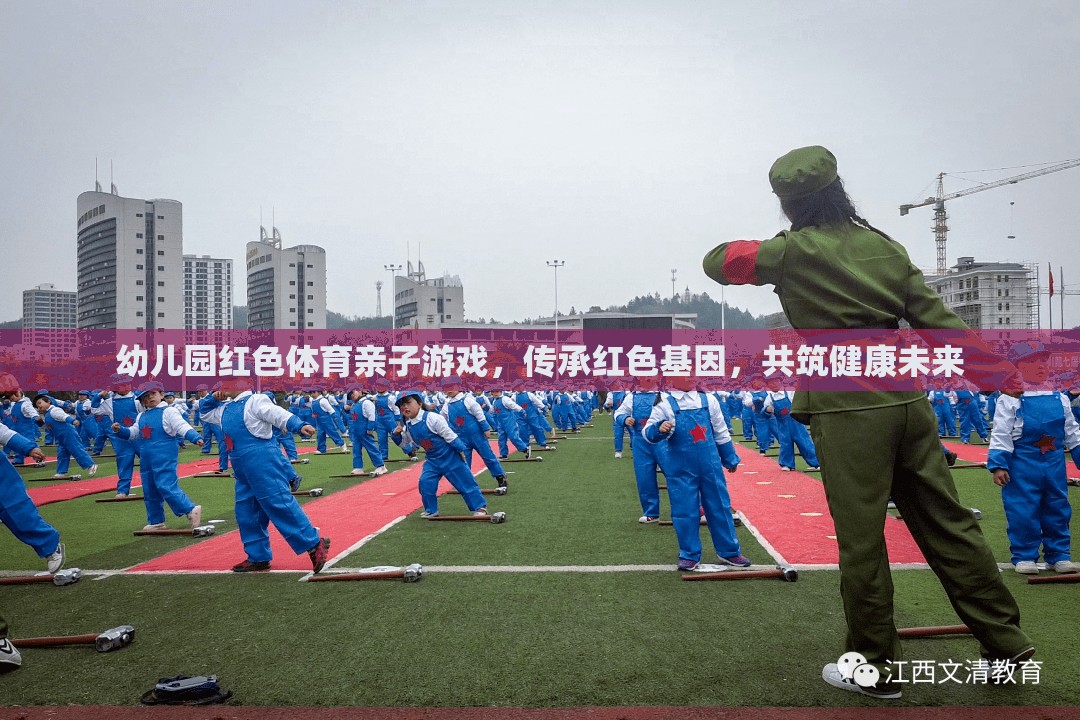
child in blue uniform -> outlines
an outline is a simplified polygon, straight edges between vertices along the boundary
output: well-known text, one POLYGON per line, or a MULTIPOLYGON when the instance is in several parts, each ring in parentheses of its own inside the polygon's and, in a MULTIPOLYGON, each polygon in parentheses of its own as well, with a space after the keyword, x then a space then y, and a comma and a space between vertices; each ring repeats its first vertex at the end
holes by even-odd
POLYGON ((437 489, 441 478, 446 477, 453 487, 458 490, 472 514, 478 516, 488 514, 486 501, 464 457, 467 447, 440 414, 422 409, 423 397, 419 391, 411 390, 402 393, 396 402, 405 420, 403 432, 409 443, 424 448, 426 455, 418 485, 424 509, 420 517, 427 518, 439 516, 437 489))
MULTIPOLYGON (((644 524, 652 524, 659 521, 660 511, 660 496, 658 484, 658 469, 666 472, 668 449, 667 443, 655 444, 638 441, 633 448, 632 462, 642 513, 637 522, 644 524)), ((615 411, 613 421, 629 430, 631 436, 640 433, 658 400, 657 381, 655 377, 641 377, 637 379, 639 389, 625 393, 623 400, 615 411)))
POLYGON ((329 557, 330 539, 320 537, 296 499, 290 492, 290 482, 295 476, 292 467, 279 450, 272 433, 275 427, 310 438, 315 435, 315 428, 272 402, 262 393, 252 394, 246 381, 236 378, 226 382, 211 397, 205 408, 204 417, 221 425, 225 442, 230 450, 235 478, 235 511, 238 527, 247 558, 231 568, 235 572, 256 572, 270 570, 272 555, 268 527, 271 521, 296 554, 307 552, 315 573, 321 572, 329 557))
POLYGON ((738 567, 748 567, 752 562, 742 555, 731 513, 731 505, 723 470, 734 472, 740 462, 717 400, 713 396, 690 389, 691 378, 673 378, 676 389, 662 394, 659 402, 654 406, 642 432, 646 441, 652 444, 663 442, 669 445, 668 462, 664 468, 672 507, 672 519, 679 545, 678 569, 683 572, 695 569, 702 559, 699 509, 703 510, 714 547, 721 563, 738 567))
MULTIPOLYGON (((62 568, 65 560, 65 548, 56 529, 44 521, 27 492, 25 483, 8 460, 5 451, 0 458, 0 522, 12 532, 17 539, 33 548, 37 555, 46 561, 48 571, 53 574, 62 568)), ((13 451, 21 457, 30 457, 36 462, 42 462, 45 456, 35 443, 6 426, 0 424, 0 444, 4 449, 13 451)), ((0 397, 7 397, 19 391, 18 383, 12 375, 4 373, 0 375, 0 397)))
POLYGON ((63 477, 67 476, 72 456, 91 478, 97 471, 98 467, 87 451, 76 429, 81 423, 58 406, 54 405, 51 397, 47 395, 39 395, 34 398, 34 406, 42 415, 57 445, 57 463, 55 477, 63 477))
POLYGON ((364 475, 362 454, 365 449, 374 467, 373 476, 380 476, 387 473, 384 460, 376 441, 372 434, 377 424, 377 411, 372 397, 366 394, 360 385, 350 385, 345 402, 342 406, 348 425, 348 432, 353 445, 353 464, 352 475, 364 475))
POLYGON ((177 409, 163 402, 164 387, 158 381, 148 381, 140 386, 136 396, 145 409, 137 416, 133 425, 125 427, 116 421, 111 428, 121 439, 138 443, 139 448, 143 495, 147 516, 147 524, 143 530, 165 529, 166 525, 163 504, 167 504, 177 517, 186 516, 192 528, 200 525, 202 508, 191 500, 180 486, 177 471, 179 449, 176 437, 183 437, 195 444, 201 444, 201 437, 186 421, 177 409))
POLYGON ((994 482, 1001 487, 1013 568, 1020 574, 1039 574, 1037 563, 1040 549, 1048 566, 1060 573, 1077 573, 1077 565, 1071 562, 1070 505, 1063 449, 1071 454, 1073 462, 1080 468, 1080 427, 1071 413, 1068 401, 1062 394, 1048 385, 1049 353, 1040 341, 1018 343, 1011 348, 1008 356, 1024 377, 1025 391, 1019 399, 1003 394, 997 402, 987 466, 993 474, 994 482))
POLYGON ((471 394, 462 392, 460 377, 451 377, 444 381, 447 397, 447 401, 441 413, 455 432, 466 446, 465 459, 466 465, 470 466, 474 449, 483 460, 488 470, 499 486, 504 488, 507 484, 504 470, 492 450, 486 434, 491 429, 481 407, 471 394))

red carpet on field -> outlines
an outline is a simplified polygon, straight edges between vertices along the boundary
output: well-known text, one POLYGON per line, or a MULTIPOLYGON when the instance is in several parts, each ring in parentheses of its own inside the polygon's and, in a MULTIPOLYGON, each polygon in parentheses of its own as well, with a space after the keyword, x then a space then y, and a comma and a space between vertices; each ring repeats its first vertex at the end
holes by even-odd
MULTIPOLYGON (((739 449, 742 460, 736 473, 728 474, 728 485, 733 507, 744 515, 765 540, 786 562, 799 565, 840 563, 834 527, 828 508, 823 485, 819 480, 797 471, 783 472, 775 459, 763 456, 742 445, 739 449)), ((903 522, 885 517, 885 534, 890 563, 921 563, 925 560, 903 522)))
MULTIPOLYGON (((304 511, 323 536, 331 539, 331 559, 399 517, 409 514, 422 507, 417 485, 423 462, 416 462, 377 478, 366 480, 352 487, 303 504, 304 511)), ((136 572, 151 571, 226 571, 245 557, 238 531, 234 530, 199 542, 129 569, 136 572)), ((295 555, 271 523, 270 534, 274 570, 311 571, 311 564, 307 554, 295 555)), ((447 506, 442 512, 467 512, 460 498, 443 499, 447 506)), ((309 472, 305 476, 305 487, 316 487, 320 479, 309 472)), ((474 455, 472 469, 474 474, 485 467, 478 455, 474 455)), ((440 494, 452 488, 444 478, 440 485, 440 494)))

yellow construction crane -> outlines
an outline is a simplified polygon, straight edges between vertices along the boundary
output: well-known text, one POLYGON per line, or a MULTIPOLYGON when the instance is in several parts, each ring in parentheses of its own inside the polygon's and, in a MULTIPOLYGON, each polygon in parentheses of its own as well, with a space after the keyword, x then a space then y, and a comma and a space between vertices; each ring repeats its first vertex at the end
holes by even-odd
POLYGON ((923 201, 915 204, 900 205, 900 216, 906 216, 911 209, 934 204, 935 210, 934 230, 937 255, 937 275, 946 274, 946 248, 948 227, 946 222, 948 217, 945 210, 945 201, 976 193, 1071 168, 1080 165, 1080 159, 1074 159, 1008 178, 947 194, 944 193, 943 179, 947 173, 940 173, 937 177, 937 197, 930 197, 923 201))

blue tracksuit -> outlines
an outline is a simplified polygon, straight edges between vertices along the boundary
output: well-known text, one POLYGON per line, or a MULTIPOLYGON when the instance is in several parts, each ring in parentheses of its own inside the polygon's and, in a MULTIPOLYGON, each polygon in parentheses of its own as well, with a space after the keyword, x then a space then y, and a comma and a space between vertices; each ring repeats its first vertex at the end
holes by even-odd
POLYGON ((941 390, 935 390, 930 393, 930 399, 935 413, 938 419, 939 435, 943 437, 956 435, 956 428, 954 420, 954 413, 951 406, 951 402, 947 391, 941 390))
POLYGON ((440 479, 445 476, 453 487, 459 490, 470 512, 487 506, 477 482, 470 469, 459 454, 467 451, 467 446, 453 432, 442 416, 428 411, 420 411, 418 417, 405 425, 411 443, 423 448, 426 455, 418 485, 424 509, 428 513, 438 513, 438 499, 437 492, 440 479), (446 429, 442 436, 432 427, 446 429), (452 436, 452 440, 445 439, 452 436))
POLYGON ((645 439, 652 444, 665 440, 669 446, 668 462, 665 469, 672 509, 672 519, 678 540, 680 559, 700 561, 702 554, 699 511, 703 509, 714 548, 720 558, 731 558, 741 555, 741 548, 735 533, 731 512, 731 505, 723 473, 724 467, 733 470, 740 461, 725 427, 726 440, 716 438, 706 395, 688 392, 687 397, 698 394, 701 407, 696 409, 681 409, 674 396, 668 394, 655 409, 644 432, 645 439), (659 425, 668 414, 666 407, 675 418, 675 427, 666 435, 659 433, 659 425))
MULTIPOLYGON (((744 440, 749 441, 753 441, 755 428, 754 419, 755 418, 753 405, 747 405, 744 403, 741 409, 741 418, 744 440)), ((741 399, 745 399, 745 395, 751 391, 743 391, 741 399)))
MULTIPOLYGON (((12 532, 17 539, 33 548, 39 557, 44 558, 51 554, 57 549, 60 538, 58 531, 52 526, 45 522, 27 492, 25 483, 8 460, 5 453, 0 454, 0 522, 12 532)), ((5 445, 5 450, 12 451, 18 456, 25 457, 36 447, 36 443, 4 426, 0 431, 0 445, 5 445)))
POLYGON ((449 425, 466 447, 465 456, 466 463, 471 469, 472 454, 474 449, 484 462, 493 478, 505 478, 505 472, 492 450, 486 434, 491 429, 485 420, 482 425, 470 412, 467 405, 470 401, 469 397, 458 394, 457 398, 450 399, 443 408, 449 425))
MULTIPOLYGON (((220 408, 220 420, 225 442, 230 449, 235 479, 235 513, 240 534, 248 560, 252 562, 269 562, 272 558, 268 527, 271 521, 294 552, 300 554, 315 547, 320 536, 290 491, 290 481, 296 476, 293 468, 279 450, 271 431, 266 438, 257 437, 245 424, 246 406, 260 396, 245 394, 220 408)), ((306 423, 294 415, 287 420, 286 431, 296 433, 306 423)), ((211 399, 215 404, 211 409, 221 406, 211 399)))
MULTIPOLYGON (((626 395, 626 391, 613 391, 610 395, 612 406, 612 419, 614 442, 614 452, 622 453, 624 446, 624 437, 627 431, 625 424, 617 421, 615 413, 621 405, 626 395)), ((633 442, 633 434, 631 431, 631 447, 633 442)))
POLYGON ((522 391, 517 393, 515 401, 525 413, 519 418, 519 430, 523 440, 528 441, 530 435, 535 438, 537 444, 541 447, 547 448, 547 441, 544 429, 540 419, 539 408, 527 392, 522 391))
MULTIPOLYGON (((175 435, 170 435, 164 427, 163 420, 166 407, 182 419, 180 413, 162 401, 155 408, 146 410, 138 416, 136 424, 126 429, 126 437, 135 441, 139 447, 140 467, 143 489, 143 498, 149 524, 165 523, 163 503, 167 503, 172 512, 178 517, 186 515, 196 506, 179 485, 177 469, 179 451, 175 435)), ((198 433, 183 421, 183 436, 192 443, 199 439, 198 433)))
POLYGON ((1067 474, 1063 449, 1071 452, 1073 462, 1080 468, 1080 428, 1058 392, 1030 391, 1018 399, 1005 396, 999 397, 987 465, 987 470, 1006 469, 1011 480, 1001 488, 1013 564, 1024 561, 1037 561, 1041 544, 1044 559, 1049 564, 1070 559, 1070 524, 1072 511, 1068 496, 1067 474))
MULTIPOLYGON (((222 427, 216 422, 204 419, 203 422, 203 432, 204 436, 208 431, 218 444, 219 464, 218 471, 223 472, 228 471, 230 458, 230 450, 224 442, 224 433, 222 427)), ((199 401, 199 411, 200 416, 212 410, 220 404, 209 394, 199 401)), ((204 452, 209 445, 207 444, 204 448, 204 452)))
MULTIPOLYGON (((39 436, 39 429, 36 423, 37 413, 29 399, 24 397, 21 401, 12 403, 11 414, 13 430, 36 446, 36 441, 39 436), (32 412, 32 417, 26 417, 26 411, 32 412)), ((17 465, 23 464, 26 455, 19 448, 24 446, 21 444, 12 444, 14 455, 13 462, 17 465)))
MULTIPOLYGON (((669 462, 667 445, 638 442, 633 447, 633 465, 638 493, 643 515, 650 518, 657 518, 660 514, 660 498, 658 484, 657 470, 662 469, 666 475, 669 462)), ((624 425, 627 417, 632 417, 635 423, 630 429, 631 433, 640 433, 649 418, 659 393, 651 392, 631 392, 624 397, 623 407, 628 396, 630 400, 629 415, 617 409, 614 419, 617 423, 624 425)))
MULTIPOLYGON (((327 437, 340 447, 345 444, 338 430, 337 423, 334 418, 336 414, 332 408, 327 409, 323 404, 323 398, 315 398, 312 403, 312 417, 315 422, 316 430, 317 451, 324 454, 327 450, 327 437)), ((330 405, 328 399, 325 405, 330 405)))
POLYGON ((391 440, 407 454, 415 453, 415 448, 410 445, 404 444, 404 439, 402 435, 393 433, 399 423, 399 418, 390 402, 390 396, 385 393, 378 393, 374 399, 376 410, 376 423, 375 428, 378 440, 379 451, 385 461, 389 456, 389 441, 391 440))
POLYGON ((756 436, 759 452, 764 454, 771 445, 776 434, 776 419, 764 412, 764 401, 769 392, 763 390, 751 392, 753 412, 754 432, 756 436))

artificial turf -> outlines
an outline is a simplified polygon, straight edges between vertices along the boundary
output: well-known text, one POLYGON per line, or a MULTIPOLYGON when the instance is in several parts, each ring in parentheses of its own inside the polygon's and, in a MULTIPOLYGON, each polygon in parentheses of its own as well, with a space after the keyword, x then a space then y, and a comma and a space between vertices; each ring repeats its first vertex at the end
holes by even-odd
MULTIPOLYGON (((807 571, 793 584, 770 580, 712 583, 683 583, 674 571, 606 573, 427 573, 422 582, 300 583, 297 574, 113 576, 61 588, 44 585, 0 588, 0 603, 14 638, 96 631, 127 622, 137 627, 137 642, 122 651, 101 655, 88 648, 25 650, 23 669, 0 677, 3 704, 131 704, 161 676, 215 673, 241 704, 425 706, 718 705, 876 705, 876 701, 830 688, 820 680, 821 665, 840 654, 844 629, 836 571, 807 571)), ((609 420, 601 416, 594 427, 561 443, 542 463, 510 463, 510 495, 488 498, 492 509, 508 511, 508 523, 428 523, 413 515, 340 561, 344 567, 420 562, 426 565, 605 565, 674 563, 676 548, 672 528, 641 525, 630 460, 612 458, 609 420)), ((1038 684, 999 687, 956 683, 908 685, 901 705, 1080 705, 1073 678, 1079 648, 1070 631, 1080 620, 1075 586, 1029 586, 1015 573, 1005 572, 1043 662, 1038 684)), ((65 536, 75 566, 116 569, 165 551, 172 539, 152 538, 153 546, 133 542, 128 526, 144 522, 141 503, 98 505, 85 498, 43 507, 65 536)), ((954 624, 958 622, 933 574, 927 570, 895 571, 897 621, 900 626, 954 624)), ((983 529, 1001 562, 1008 557, 998 490, 979 469, 954 471, 963 501, 984 511, 983 529)), ((971 637, 905 641, 906 660, 961 661, 979 657, 971 637)), ((228 520, 231 480, 210 478, 183 482, 194 494, 228 520)), ((0 569, 38 568, 40 560, 5 533, 0 535, 0 569)), ((348 470, 349 457, 321 457, 301 469, 307 486, 331 484, 320 475, 348 470)), ((745 552, 758 563, 769 559, 748 534, 740 530, 745 552)), ((442 497, 444 511, 464 509, 459 497, 442 497)))

